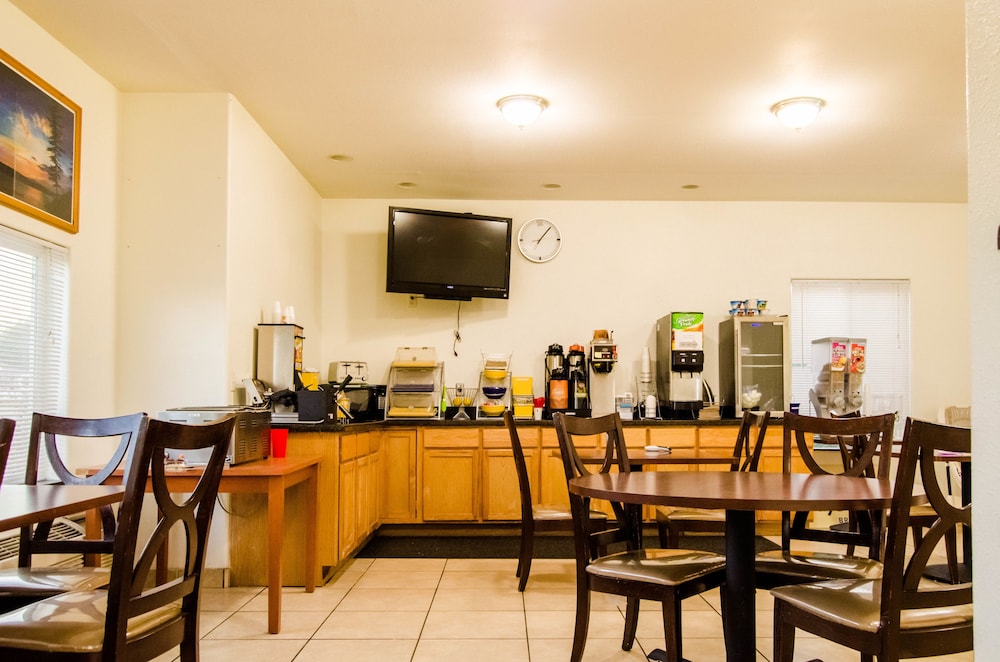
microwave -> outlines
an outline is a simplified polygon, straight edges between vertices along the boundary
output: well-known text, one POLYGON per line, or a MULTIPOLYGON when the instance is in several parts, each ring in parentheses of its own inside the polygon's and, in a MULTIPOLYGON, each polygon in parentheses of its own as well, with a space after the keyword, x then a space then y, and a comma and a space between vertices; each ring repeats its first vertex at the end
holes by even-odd
MULTIPOLYGON (((348 399, 351 422, 360 422, 381 421, 384 417, 386 394, 386 385, 376 385, 348 383, 343 390, 348 399)), ((340 385, 332 382, 331 386, 335 392, 340 385)))

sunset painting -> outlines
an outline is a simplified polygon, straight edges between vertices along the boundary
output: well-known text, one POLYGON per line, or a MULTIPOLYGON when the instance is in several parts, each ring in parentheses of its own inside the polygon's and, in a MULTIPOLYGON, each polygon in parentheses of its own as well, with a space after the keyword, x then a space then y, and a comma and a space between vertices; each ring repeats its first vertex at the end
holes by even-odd
POLYGON ((77 232, 79 135, 81 111, 78 107, 0 49, 0 202, 70 232, 77 232))

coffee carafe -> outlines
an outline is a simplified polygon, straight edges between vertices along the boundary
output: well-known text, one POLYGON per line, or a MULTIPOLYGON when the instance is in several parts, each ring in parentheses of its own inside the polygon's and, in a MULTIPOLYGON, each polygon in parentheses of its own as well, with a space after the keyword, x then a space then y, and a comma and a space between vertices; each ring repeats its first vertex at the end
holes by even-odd
POLYGON ((551 418, 552 411, 564 411, 570 408, 569 379, 562 346, 558 344, 551 344, 548 349, 545 356, 545 377, 546 405, 543 413, 545 418, 551 418))
POLYGON ((583 345, 575 344, 570 346, 567 358, 567 369, 569 381, 569 390, 570 408, 576 411, 577 415, 590 416, 590 405, 588 375, 586 363, 586 355, 583 345))

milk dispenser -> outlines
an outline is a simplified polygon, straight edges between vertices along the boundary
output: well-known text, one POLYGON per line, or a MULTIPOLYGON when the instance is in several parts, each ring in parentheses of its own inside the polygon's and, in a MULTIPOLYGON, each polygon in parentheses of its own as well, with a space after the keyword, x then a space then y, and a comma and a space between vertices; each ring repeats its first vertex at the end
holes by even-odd
POLYGON ((616 411, 615 398, 615 381, 613 373, 613 369, 618 359, 617 347, 612 338, 612 332, 605 330, 595 330, 593 338, 590 344, 590 400, 593 417, 611 414, 616 411))
POLYGON ((657 383, 664 410, 670 418, 697 419, 703 404, 704 334, 704 312, 675 312, 658 320, 656 325, 657 339, 657 383))
POLYGON ((866 339, 841 337, 828 337, 812 341, 812 369, 817 376, 815 385, 810 391, 810 400, 818 417, 845 416, 860 411, 863 404, 863 378, 865 370, 866 339))

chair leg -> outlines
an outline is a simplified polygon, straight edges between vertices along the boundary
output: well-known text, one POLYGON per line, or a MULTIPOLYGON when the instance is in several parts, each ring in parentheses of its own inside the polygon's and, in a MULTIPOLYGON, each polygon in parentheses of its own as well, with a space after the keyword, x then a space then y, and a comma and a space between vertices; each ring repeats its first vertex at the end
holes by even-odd
POLYGON ((577 596, 576 617, 573 644, 571 654, 570 662, 581 662, 583 655, 585 649, 589 626, 590 598, 590 591, 585 582, 581 582, 578 576, 577 585, 577 596))
POLYGON ((774 649, 773 662, 792 662, 794 654, 795 632, 795 627, 785 622, 784 614, 785 608, 780 600, 775 600, 773 633, 774 641, 773 645, 774 649))
POLYGON ((944 538, 946 550, 946 556, 950 582, 955 584, 960 583, 957 552, 957 534, 954 528, 945 533, 944 538))
POLYGON ((529 575, 532 562, 534 537, 534 527, 529 524, 522 524, 522 531, 520 543, 520 551, 516 574, 519 577, 518 590, 522 592, 525 590, 529 575))
POLYGON ((658 519, 657 524, 659 542, 660 548, 669 548, 668 526, 666 522, 658 519))
POLYGON ((668 525, 668 541, 667 548, 676 549, 680 547, 680 525, 670 522, 668 525))
POLYGON ((662 606, 664 629, 666 658, 667 662, 683 662, 682 647, 682 627, 681 602, 675 595, 663 601, 662 606))
POLYGON ((631 597, 627 597, 625 621, 625 626, 622 643, 622 650, 628 651, 632 649, 634 642, 636 633, 640 602, 638 598, 631 597))

